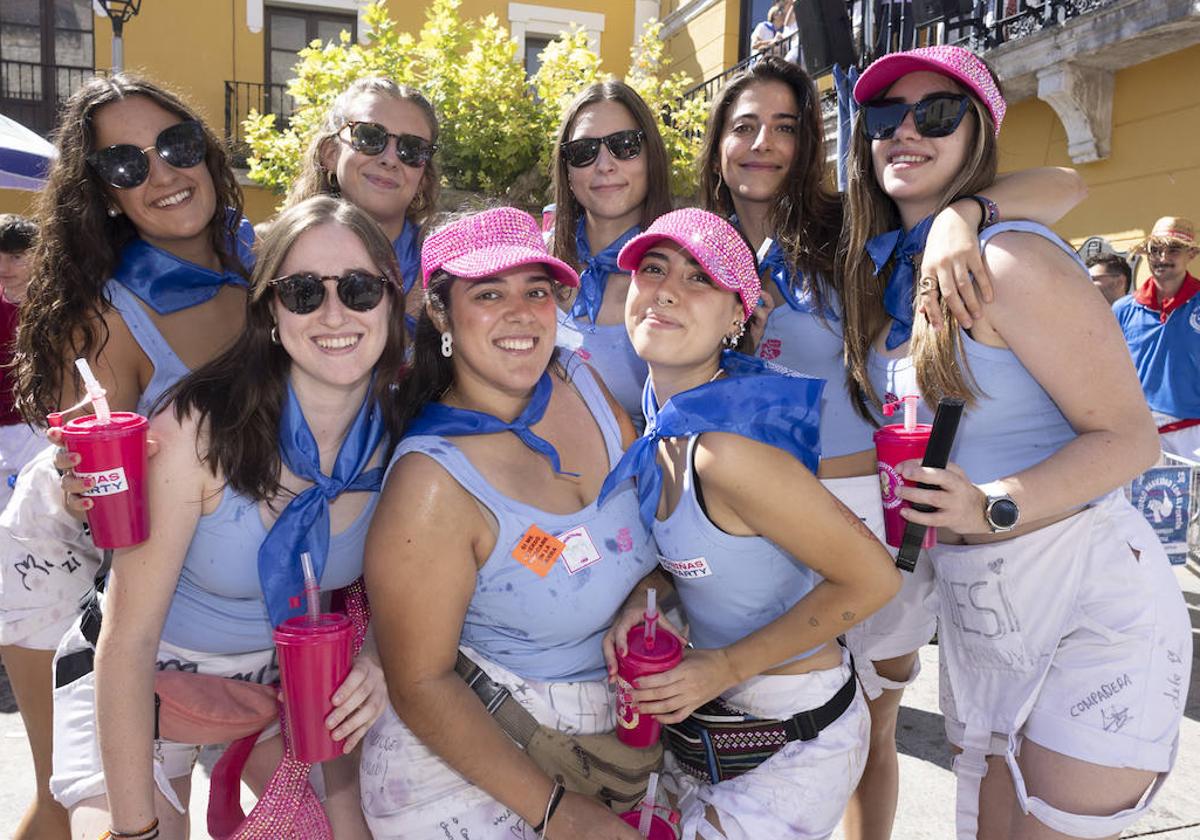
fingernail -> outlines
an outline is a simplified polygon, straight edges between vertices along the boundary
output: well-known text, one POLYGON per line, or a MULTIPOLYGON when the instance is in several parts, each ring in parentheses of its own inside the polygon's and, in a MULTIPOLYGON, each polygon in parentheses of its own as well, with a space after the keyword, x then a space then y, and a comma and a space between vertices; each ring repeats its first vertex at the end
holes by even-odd
POLYGON ((90 488, 95 484, 94 479, 88 478, 84 478, 82 481, 84 488, 90 488))
POLYGON ((90 499, 84 499, 82 503, 83 510, 91 510, 94 506, 94 501, 90 499))
POLYGON ((81 456, 77 453, 69 453, 69 459, 70 463, 74 466, 78 466, 81 461, 81 456))

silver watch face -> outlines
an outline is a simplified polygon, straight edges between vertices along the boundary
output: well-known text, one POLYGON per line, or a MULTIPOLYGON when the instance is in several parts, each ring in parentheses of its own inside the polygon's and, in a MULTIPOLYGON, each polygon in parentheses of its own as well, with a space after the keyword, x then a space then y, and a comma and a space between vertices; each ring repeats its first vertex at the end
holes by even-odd
POLYGON ((1010 530, 1016 525, 1019 515, 1019 509, 1017 505, 1010 497, 1000 497, 990 500, 987 510, 987 518, 991 526, 997 530, 1010 530))

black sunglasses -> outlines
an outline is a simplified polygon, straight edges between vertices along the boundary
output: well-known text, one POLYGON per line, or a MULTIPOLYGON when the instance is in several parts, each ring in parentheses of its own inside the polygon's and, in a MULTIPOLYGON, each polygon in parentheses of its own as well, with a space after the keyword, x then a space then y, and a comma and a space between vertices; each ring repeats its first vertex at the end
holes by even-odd
POLYGON ((163 161, 176 168, 191 168, 201 163, 205 158, 207 151, 207 143, 203 127, 197 121, 187 120, 168 127, 158 134, 153 146, 143 148, 130 144, 116 144, 92 153, 86 159, 101 179, 115 189, 131 189, 144 183, 150 173, 150 161, 146 153, 154 149, 163 161))
POLYGON ((383 153, 387 146, 390 137, 396 139, 396 153, 399 160, 410 167, 419 168, 427 164, 438 147, 421 137, 409 134, 397 134, 388 132, 385 126, 372 122, 350 121, 342 129, 349 129, 349 142, 354 150, 373 156, 383 153))
POLYGON ((644 133, 638 129, 620 131, 598 138, 582 138, 562 143, 561 148, 563 158, 571 167, 580 168, 588 166, 598 159, 601 142, 615 159, 625 161, 637 158, 641 154, 644 133))
POLYGON ((940 93, 926 97, 915 103, 880 101, 868 103, 863 107, 867 135, 874 140, 883 140, 892 138, 909 113, 913 113, 916 130, 923 137, 945 137, 954 133, 968 110, 968 96, 963 94, 940 93))
POLYGON ((366 312, 375 308, 382 299, 385 287, 389 282, 388 277, 371 274, 363 270, 352 269, 341 275, 319 275, 314 272, 301 272, 271 280, 268 284, 274 286, 279 300, 288 311, 301 315, 308 314, 320 308, 325 299, 325 281, 336 281, 337 296, 346 307, 357 312, 366 312))

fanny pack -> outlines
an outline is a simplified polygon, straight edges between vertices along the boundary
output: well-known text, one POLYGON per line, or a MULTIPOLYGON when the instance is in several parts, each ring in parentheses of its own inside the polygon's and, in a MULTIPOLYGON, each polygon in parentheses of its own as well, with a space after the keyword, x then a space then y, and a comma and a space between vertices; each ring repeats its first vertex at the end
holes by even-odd
POLYGON ((646 793, 650 773, 661 768, 663 753, 662 744, 641 750, 623 744, 614 733, 591 735, 569 735, 541 724, 511 696, 508 690, 494 681, 472 661, 460 652, 454 669, 473 690, 505 734, 527 753, 544 772, 561 781, 568 790, 599 799, 618 813, 628 810, 641 801, 646 793))
POLYGON ((756 768, 790 742, 814 740, 821 731, 839 718, 853 702, 857 689, 852 661, 849 678, 833 697, 819 708, 800 712, 785 720, 762 719, 738 710, 719 698, 699 706, 686 720, 676 724, 663 726, 667 746, 683 770, 702 781, 715 784, 741 775, 756 768))

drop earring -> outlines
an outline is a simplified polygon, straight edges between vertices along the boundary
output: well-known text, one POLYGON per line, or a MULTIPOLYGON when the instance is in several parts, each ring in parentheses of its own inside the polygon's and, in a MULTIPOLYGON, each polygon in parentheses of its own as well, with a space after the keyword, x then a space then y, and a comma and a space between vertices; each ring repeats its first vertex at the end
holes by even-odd
POLYGON ((273 324, 270 331, 270 340, 272 344, 278 345, 281 343, 279 338, 277 326, 273 324))
POLYGON ((448 358, 452 357, 453 349, 453 339, 452 334, 448 332, 441 333, 441 353, 443 357, 448 358))

